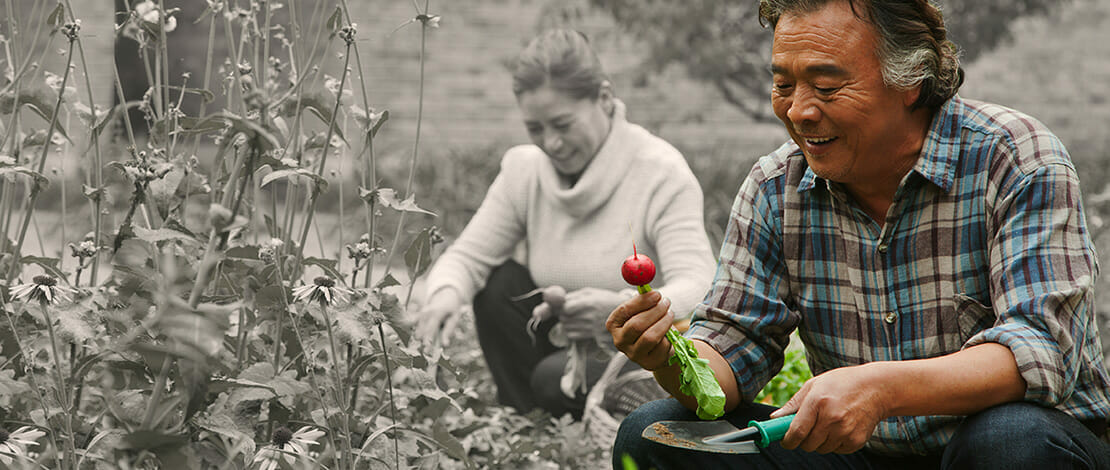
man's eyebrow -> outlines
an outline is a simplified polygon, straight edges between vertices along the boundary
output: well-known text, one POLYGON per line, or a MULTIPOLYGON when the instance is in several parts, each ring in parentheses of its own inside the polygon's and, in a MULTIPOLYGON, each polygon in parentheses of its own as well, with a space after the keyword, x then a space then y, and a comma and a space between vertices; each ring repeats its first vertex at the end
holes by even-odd
MULTIPOLYGON (((834 64, 825 63, 823 64, 816 64, 810 65, 805 68, 805 73, 813 75, 838 76, 836 77, 847 75, 847 70, 844 69, 834 64)), ((772 74, 788 75, 789 74, 786 68, 776 64, 771 64, 769 69, 772 74)))

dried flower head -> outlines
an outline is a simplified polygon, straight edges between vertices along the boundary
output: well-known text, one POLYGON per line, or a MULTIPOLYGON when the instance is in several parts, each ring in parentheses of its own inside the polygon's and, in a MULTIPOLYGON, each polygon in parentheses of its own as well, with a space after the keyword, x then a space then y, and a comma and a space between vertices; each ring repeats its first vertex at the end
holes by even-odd
POLYGON ((339 31, 339 35, 345 42, 348 46, 354 43, 354 39, 357 32, 357 23, 352 23, 345 26, 339 31))
POLYGON ((75 41, 81 28, 81 19, 74 19, 74 21, 65 23, 62 27, 61 30, 64 36, 71 42, 75 41))

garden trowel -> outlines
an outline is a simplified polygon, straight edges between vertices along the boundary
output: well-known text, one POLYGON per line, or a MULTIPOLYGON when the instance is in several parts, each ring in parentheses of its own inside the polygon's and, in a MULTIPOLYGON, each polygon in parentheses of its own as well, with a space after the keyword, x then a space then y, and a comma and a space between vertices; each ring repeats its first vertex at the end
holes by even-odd
POLYGON ((669 446, 708 452, 735 454, 758 453, 760 448, 768 447, 771 443, 782 439, 794 418, 794 414, 763 421, 749 421, 749 427, 739 430, 726 420, 706 421, 661 421, 653 423, 643 430, 642 437, 669 446))

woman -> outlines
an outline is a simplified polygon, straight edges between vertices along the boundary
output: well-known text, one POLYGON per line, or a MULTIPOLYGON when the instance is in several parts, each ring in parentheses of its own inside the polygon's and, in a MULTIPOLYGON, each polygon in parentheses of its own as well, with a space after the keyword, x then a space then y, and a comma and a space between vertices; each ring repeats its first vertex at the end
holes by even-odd
POLYGON ((561 325, 551 337, 565 337, 591 346, 572 355, 586 364, 585 387, 598 379, 609 355, 597 347, 598 339, 609 342, 604 325, 608 313, 635 293, 621 278, 620 265, 633 246, 656 261, 658 273, 654 286, 673 302, 672 309, 683 317, 701 299, 711 283, 715 264, 703 224, 702 190, 681 154, 673 146, 625 119, 625 113, 585 36, 573 30, 553 30, 536 37, 519 55, 513 75, 513 90, 533 145, 513 146, 501 161, 501 171, 489 189, 482 204, 459 237, 438 260, 427 276, 427 295, 418 319, 417 336, 428 342, 445 333, 443 324, 472 302, 480 344, 498 389, 499 402, 525 412, 539 406, 557 417, 568 412, 579 418, 586 396, 579 387, 559 387, 568 361, 567 349, 553 346, 548 335, 554 323, 561 325), (527 332, 527 323, 541 301, 538 297, 518 298, 538 286, 562 286, 568 293, 555 321, 543 322, 534 337, 527 332), (519 263, 510 259, 515 252, 524 253, 519 263))

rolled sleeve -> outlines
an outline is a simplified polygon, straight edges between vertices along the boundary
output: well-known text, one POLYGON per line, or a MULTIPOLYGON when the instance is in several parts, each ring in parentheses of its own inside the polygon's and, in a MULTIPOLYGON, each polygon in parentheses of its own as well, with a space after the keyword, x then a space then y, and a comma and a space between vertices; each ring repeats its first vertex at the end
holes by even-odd
POLYGON ((1003 187, 996 216, 998 230, 991 246, 993 294, 997 315, 994 326, 977 333, 965 344, 965 348, 987 342, 995 342, 1009 347, 1013 353, 1019 370, 1027 385, 1025 400, 1055 407, 1071 397, 1079 376, 1087 340, 1093 327, 1093 282, 1097 266, 1091 241, 1083 223, 1077 176, 1070 165, 1055 162, 1013 178, 1012 184, 1003 187))
MULTIPOLYGON (((772 214, 778 213, 774 198, 766 197, 760 182, 765 180, 758 164, 742 187, 732 207, 730 221, 721 250, 717 272, 707 300, 696 308, 687 337, 704 341, 718 351, 731 366, 743 400, 753 400, 762 388, 782 367, 784 350, 789 342, 789 334, 797 325, 799 317, 784 304, 785 269, 778 235, 781 231, 772 214)), ((764 184, 773 185, 775 181, 768 181, 764 184)))

